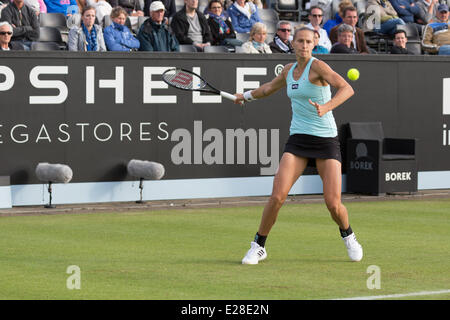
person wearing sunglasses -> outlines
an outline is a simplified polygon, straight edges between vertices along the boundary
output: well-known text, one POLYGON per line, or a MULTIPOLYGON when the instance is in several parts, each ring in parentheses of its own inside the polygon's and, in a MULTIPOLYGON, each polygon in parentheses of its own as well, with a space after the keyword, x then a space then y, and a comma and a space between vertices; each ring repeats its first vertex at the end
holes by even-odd
POLYGON ((13 33, 13 28, 8 22, 4 21, 0 23, 0 48, 2 51, 19 50, 24 50, 23 46, 19 43, 15 42, 11 42, 11 38, 13 33))
POLYGON ((323 20, 323 16, 324 16, 322 8, 318 6, 314 6, 310 8, 310 11, 308 17, 308 18, 310 22, 305 26, 311 29, 318 31, 320 36, 319 39, 319 45, 325 48, 329 51, 330 50, 332 45, 327 33, 327 31, 321 27, 323 20))
POLYGON ((273 41, 269 43, 270 48, 273 53, 294 53, 294 50, 291 44, 290 39, 292 36, 292 28, 291 24, 287 21, 279 21, 277 25, 277 32, 274 37, 273 41))
POLYGON ((16 41, 20 42, 24 46, 25 50, 30 50, 31 46, 31 42, 38 40, 40 32, 38 19, 33 9, 28 6, 24 4, 24 0, 14 0, 10 3, 1 12, 1 16, 0 21, 7 21, 13 28, 13 33, 11 41, 16 41))

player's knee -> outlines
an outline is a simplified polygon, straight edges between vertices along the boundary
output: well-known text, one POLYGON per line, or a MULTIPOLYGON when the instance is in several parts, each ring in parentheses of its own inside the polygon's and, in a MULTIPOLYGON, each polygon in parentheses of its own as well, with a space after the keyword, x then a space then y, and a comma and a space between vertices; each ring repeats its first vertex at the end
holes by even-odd
POLYGON ((334 199, 326 201, 326 204, 329 211, 333 214, 338 213, 340 210, 341 205, 341 201, 338 199, 334 199))
POLYGON ((272 194, 270 199, 273 205, 278 206, 282 206, 285 201, 287 197, 288 196, 283 194, 277 193, 276 194, 272 194))

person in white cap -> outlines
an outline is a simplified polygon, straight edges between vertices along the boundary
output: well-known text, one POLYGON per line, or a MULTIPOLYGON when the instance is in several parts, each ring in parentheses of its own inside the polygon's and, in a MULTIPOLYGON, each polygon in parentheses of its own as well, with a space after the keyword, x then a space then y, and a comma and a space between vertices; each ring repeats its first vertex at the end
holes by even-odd
POLYGON ((180 44, 190 44, 194 45, 198 52, 203 52, 205 47, 211 45, 212 37, 210 29, 206 18, 198 9, 198 0, 184 0, 185 6, 173 16, 171 27, 180 44))
MULTIPOLYGON (((174 0, 164 0, 160 1, 164 4, 166 10, 165 11, 165 17, 167 18, 171 18, 176 12, 176 1, 174 0)), ((150 4, 156 0, 144 0, 144 12, 145 16, 150 16, 150 4)))
POLYGON ((175 36, 169 31, 164 19, 165 9, 164 4, 160 1, 153 1, 150 6, 150 18, 143 23, 139 29, 137 37, 140 43, 139 51, 158 51, 173 52, 179 51, 179 44, 175 36))

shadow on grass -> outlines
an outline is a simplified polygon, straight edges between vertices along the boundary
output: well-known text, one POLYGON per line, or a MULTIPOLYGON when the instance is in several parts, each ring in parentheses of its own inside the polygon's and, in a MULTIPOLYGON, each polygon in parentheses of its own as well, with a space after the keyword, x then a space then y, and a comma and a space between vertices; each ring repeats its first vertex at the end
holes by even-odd
MULTIPOLYGON (((334 264, 346 264, 359 263, 357 262, 353 262, 345 258, 341 259, 314 258, 301 257, 293 258, 289 258, 277 259, 273 258, 264 260, 259 262, 259 265, 267 265, 274 264, 272 265, 289 264, 315 264, 320 265, 333 263, 334 264)), ((206 258, 200 259, 199 258, 195 259, 186 259, 178 260, 171 263, 175 264, 186 265, 186 264, 197 265, 227 265, 232 266, 243 265, 240 259, 210 259, 206 258)))

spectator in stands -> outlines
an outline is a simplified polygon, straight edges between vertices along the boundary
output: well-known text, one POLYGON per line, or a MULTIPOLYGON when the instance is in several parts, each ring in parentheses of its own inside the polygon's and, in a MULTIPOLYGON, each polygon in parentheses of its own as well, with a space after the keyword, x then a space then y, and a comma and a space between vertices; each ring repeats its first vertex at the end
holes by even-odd
POLYGON ((205 46, 211 46, 212 36, 206 17, 198 10, 198 0, 184 0, 185 6, 173 16, 171 23, 171 28, 180 44, 193 44, 198 52, 203 52, 205 46))
POLYGON ((444 4, 439 4, 436 11, 436 17, 431 22, 449 23, 449 9, 448 5, 444 4))
POLYGON ((258 9, 263 9, 263 5, 262 0, 247 0, 253 3, 258 9))
POLYGON ((308 17, 310 23, 305 26, 308 27, 313 30, 317 30, 320 34, 319 45, 326 48, 328 50, 332 49, 331 48, 332 44, 325 29, 321 28, 321 26, 323 18, 323 11, 321 7, 317 6, 313 6, 310 10, 308 17))
POLYGON ((81 21, 80 26, 74 26, 70 29, 68 39, 68 47, 69 51, 106 51, 106 46, 104 40, 103 33, 101 27, 95 23, 96 14, 95 9, 91 6, 86 6, 83 10, 81 14, 81 21))
POLYGON ((433 54, 446 55, 450 55, 450 41, 449 14, 449 7, 445 4, 440 4, 437 9, 436 18, 437 16, 437 22, 433 22, 427 25, 425 29, 423 38, 422 42, 422 46, 423 50, 433 54))
POLYGON ((0 22, 0 47, 1 51, 21 50, 25 50, 21 43, 15 42, 11 42, 11 38, 13 33, 13 29, 11 25, 6 21, 2 21, 4 22, 0 22))
POLYGON ((330 36, 330 32, 332 28, 342 23, 343 12, 344 8, 352 6, 352 2, 349 0, 344 0, 340 2, 338 11, 335 15, 335 19, 331 19, 325 22, 324 26, 323 24, 323 28, 327 31, 328 36, 330 36))
MULTIPOLYGON (((230 18, 225 6, 225 1, 223 0, 219 0, 220 4, 221 2, 222 10, 222 15, 225 17, 230 19, 231 22, 231 18, 230 18)), ((204 9, 203 13, 208 19, 208 17, 211 12, 209 8, 209 6, 210 0, 208 0, 208 4, 204 9)), ((232 6, 232 3, 231 4, 232 6)))
POLYGON ((0 15, 1 13, 1 12, 3 9, 4 8, 8 5, 8 3, 4 3, 0 1, 0 15))
MULTIPOLYGON (((380 25, 374 27, 373 31, 385 34, 393 35, 396 30, 398 24, 403 25, 406 23, 400 18, 399 18, 397 13, 390 2, 387 0, 368 0, 367 4, 367 8, 372 6, 377 8, 380 16, 379 19, 380 25)), ((377 22, 378 18, 374 20, 377 22)))
POLYGON ((233 26, 237 33, 246 33, 250 32, 253 25, 257 22, 261 22, 258 12, 257 6, 256 6, 250 1, 246 2, 245 0, 236 0, 232 6, 228 9, 228 13, 232 21, 233 26))
POLYGON ((115 7, 111 12, 110 16, 112 20, 112 24, 104 29, 103 33, 106 47, 108 51, 131 51, 139 49, 140 45, 139 41, 135 38, 131 32, 125 24, 127 17, 127 12, 121 7, 115 7))
MULTIPOLYGON (((110 16, 112 9, 112 7, 108 0, 89 0, 85 1, 79 0, 76 2, 78 3, 79 11, 67 17, 67 25, 69 26, 69 30, 73 25, 79 26, 81 22, 81 13, 86 6, 90 6, 94 8, 96 12, 96 19, 95 23, 99 24, 102 28, 107 27, 103 24, 105 24, 105 16, 110 16)), ((110 20, 107 21, 110 22, 110 20)))
POLYGON ((333 19, 333 14, 337 12, 333 8, 336 7, 336 2, 340 2, 340 0, 310 0, 309 2, 309 6, 305 6, 305 11, 310 12, 311 8, 316 7, 320 7, 322 10, 322 20, 324 23, 331 19, 333 19))
POLYGON ((338 38, 338 42, 334 43, 331 49, 330 53, 349 54, 356 54, 360 53, 352 46, 352 44, 354 36, 354 31, 353 26, 343 23, 337 27, 338 38))
POLYGON ((416 17, 415 22, 424 25, 428 24, 434 18, 436 13, 436 9, 438 5, 438 0, 418 0, 415 4, 418 8, 419 9, 419 13, 416 17))
MULTIPOLYGON (((86 2, 88 1, 90 2, 94 0, 76 0, 79 11, 80 13, 88 3, 86 2)), ((91 3, 88 4, 91 5, 91 3)))
POLYGON ((317 30, 313 30, 314 32, 314 45, 315 45, 312 51, 313 54, 328 54, 329 52, 329 50, 319 44, 320 36, 321 36, 319 32, 317 30))
POLYGON ((291 44, 290 39, 293 34, 291 24, 287 21, 279 21, 277 24, 277 31, 272 42, 269 43, 269 46, 273 54, 274 53, 294 53, 294 50, 291 44))
POLYGON ((44 1, 42 0, 26 0, 23 2, 34 10, 37 16, 39 16, 40 13, 45 13, 47 12, 47 8, 44 1))
POLYGON ((351 5, 351 7, 347 7, 343 9, 343 23, 333 28, 330 33, 330 39, 333 44, 338 41, 338 29, 340 25, 345 24, 352 26, 354 35, 352 38, 351 46, 356 49, 359 53, 363 53, 365 54, 370 52, 366 44, 363 30, 355 26, 358 21, 357 9, 351 5))
POLYGON ((394 34, 394 39, 393 41, 394 43, 390 51, 391 54, 409 54, 407 47, 406 49, 407 38, 406 31, 402 30, 397 30, 394 34))
POLYGON ((250 32, 249 40, 242 45, 242 51, 245 53, 272 53, 272 52, 268 44, 264 43, 267 37, 267 28, 262 22, 256 22, 253 26, 250 32))
POLYGON ((362 15, 360 14, 365 14, 366 6, 366 4, 367 0, 352 0, 353 4, 353 6, 357 8, 358 14, 360 16, 362 15))
MULTIPOLYGON (((176 1, 174 0, 163 0, 160 2, 162 2, 166 10, 165 11, 165 16, 166 18, 170 18, 174 16, 176 12, 176 1)), ((144 3, 144 15, 146 16, 150 16, 150 6, 153 1, 157 1, 155 0, 145 0, 144 3)))
POLYGON ((129 16, 144 16, 144 12, 141 7, 140 2, 139 0, 108 0, 111 5, 113 8, 119 6, 125 9, 125 10, 129 16))
POLYGON ((3 9, 1 13, 1 21, 7 21, 13 28, 13 33, 11 41, 19 41, 23 45, 25 50, 29 50, 31 46, 31 42, 38 40, 40 34, 39 29, 39 22, 34 10, 24 4, 24 0, 14 0, 8 4, 8 6, 3 9))
MULTIPOLYGON (((104 17, 110 15, 112 11, 113 8, 109 2, 105 0, 89 0, 89 5, 95 8, 97 21, 103 28, 104 18, 104 17)), ((80 12, 83 10, 81 8, 80 12)))
POLYGON ((45 3, 47 7, 47 12, 50 13, 62 13, 67 16, 71 16, 75 13, 79 12, 78 4, 77 4, 76 0, 44 0, 45 3))
POLYGON ((226 17, 223 13, 223 8, 222 4, 220 0, 211 0, 208 5, 208 10, 209 14, 208 23, 211 31, 212 37, 212 45, 220 45, 241 46, 242 42, 236 38, 236 34, 232 24, 231 19, 226 17))
POLYGON ((414 1, 412 0, 389 0, 400 18, 406 23, 414 23, 415 19, 413 18, 417 15, 418 16, 420 12, 420 9, 416 6, 414 1))
POLYGON ((175 36, 169 31, 168 26, 164 23, 165 15, 165 9, 164 4, 160 1, 153 1, 151 4, 149 9, 150 13, 150 18, 145 21, 141 26, 138 33, 138 39, 140 43, 139 51, 157 51, 174 52, 179 51, 179 44, 175 36))

